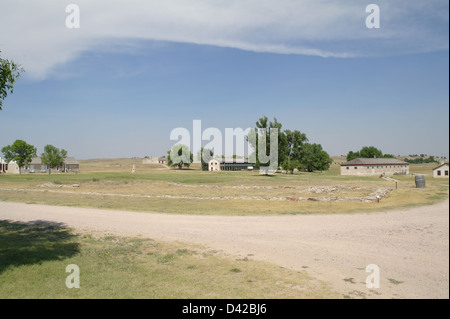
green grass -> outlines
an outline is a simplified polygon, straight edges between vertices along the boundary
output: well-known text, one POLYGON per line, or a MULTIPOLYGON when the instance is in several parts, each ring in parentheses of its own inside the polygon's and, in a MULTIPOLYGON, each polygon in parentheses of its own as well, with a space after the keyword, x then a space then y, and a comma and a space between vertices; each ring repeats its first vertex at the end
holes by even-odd
POLYGON ((6 221, 0 221, 0 298, 334 298, 339 297, 327 285, 310 277, 307 273, 288 270, 269 263, 250 260, 244 263, 222 256, 216 252, 179 243, 165 243, 143 238, 128 238, 108 235, 86 234, 76 234, 61 224, 48 224, 36 222, 25 223, 6 221), (68 275, 65 270, 69 264, 76 264, 80 270, 80 288, 67 289, 65 282, 68 275))
POLYGON ((403 281, 399 281, 391 278, 388 278, 388 281, 393 284, 398 285, 403 283, 403 281))
POLYGON ((349 283, 355 284, 354 278, 344 278, 346 279, 342 279, 346 282, 351 282, 349 283))
MULTIPOLYGON (((129 171, 120 170, 120 165, 129 166, 131 160, 107 160, 107 164, 119 166, 112 171, 92 171, 100 168, 100 160, 88 161, 83 165, 90 165, 88 171, 77 174, 25 174, 21 176, 8 174, 0 175, 0 200, 29 203, 150 212, 157 212, 173 214, 224 215, 280 215, 353 213, 382 211, 399 208, 405 208, 432 204, 448 199, 448 179, 434 179, 430 175, 426 176, 426 189, 415 189, 414 176, 392 176, 399 180, 398 187, 379 203, 342 202, 282 201, 243 199, 235 197, 250 196, 263 197, 278 196, 288 198, 303 196, 291 186, 306 188, 316 186, 358 186, 395 188, 395 184, 376 177, 340 176, 337 165, 325 172, 286 174, 278 174, 269 177, 260 175, 256 172, 204 172, 198 169, 184 170, 138 167, 138 173, 134 174, 129 171), (231 186, 273 187, 273 189, 256 188, 246 189, 232 189, 231 186), (223 196, 234 197, 227 199, 210 200, 201 198, 210 197, 214 198, 223 196), (43 187, 39 185, 51 183, 55 187, 43 187), (79 187, 71 187, 74 183, 79 187)), ((431 165, 411 165, 411 173, 431 173, 431 165)), ((366 191, 355 190, 339 196, 363 196, 366 191)), ((309 194, 306 196, 321 196, 321 194, 309 194)))

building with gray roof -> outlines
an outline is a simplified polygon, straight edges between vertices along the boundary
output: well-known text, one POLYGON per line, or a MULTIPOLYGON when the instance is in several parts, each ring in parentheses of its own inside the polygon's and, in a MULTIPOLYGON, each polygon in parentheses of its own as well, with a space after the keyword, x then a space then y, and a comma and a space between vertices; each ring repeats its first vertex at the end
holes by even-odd
POLYGON ((393 158, 357 158, 350 161, 340 164, 341 170, 341 175, 356 175, 371 176, 380 175, 409 174, 409 163, 393 158))

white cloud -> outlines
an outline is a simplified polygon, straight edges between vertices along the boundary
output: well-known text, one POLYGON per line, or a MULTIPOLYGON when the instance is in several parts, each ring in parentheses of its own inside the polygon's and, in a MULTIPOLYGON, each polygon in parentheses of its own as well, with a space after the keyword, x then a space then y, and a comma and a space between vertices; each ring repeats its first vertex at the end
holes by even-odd
POLYGON ((381 29, 365 28, 366 7, 370 2, 365 3, 357 0, 336 1, 328 0, 167 0, 73 0, 81 9, 81 29, 66 29, 65 22, 67 15, 64 8, 72 2, 56 0, 2 0, 0 6, 0 48, 2 56, 15 59, 21 63, 32 77, 44 79, 55 66, 75 59, 82 52, 99 49, 99 45, 106 41, 118 39, 138 39, 171 41, 215 45, 262 52, 314 55, 326 57, 345 57, 375 55, 386 55, 421 52, 448 49, 448 4, 447 0, 417 1, 398 0, 394 1, 382 0, 376 1, 381 10, 381 29))

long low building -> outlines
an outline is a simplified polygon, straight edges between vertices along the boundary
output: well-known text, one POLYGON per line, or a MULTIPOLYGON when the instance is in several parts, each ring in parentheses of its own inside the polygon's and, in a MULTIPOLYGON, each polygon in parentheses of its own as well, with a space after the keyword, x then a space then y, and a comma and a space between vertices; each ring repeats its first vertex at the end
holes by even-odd
POLYGON ((211 171, 234 171, 249 170, 253 170, 253 167, 251 163, 245 162, 233 161, 235 162, 224 162, 220 160, 216 159, 211 159, 208 163, 208 170, 211 171))
POLYGON ((405 174, 409 174, 409 163, 393 158, 357 158, 350 161, 340 164, 341 168, 341 175, 361 175, 365 176, 384 175, 405 174))
MULTIPOLYGON (((34 157, 29 164, 24 166, 20 171, 19 167, 16 162, 12 161, 7 163, 2 159, 0 158, 0 173, 19 174, 20 172, 25 173, 48 173, 49 167, 43 164, 40 157, 34 157)), ((59 166, 55 168, 55 171, 60 172, 79 172, 79 162, 75 158, 71 157, 66 157, 63 164, 60 168, 59 166)))

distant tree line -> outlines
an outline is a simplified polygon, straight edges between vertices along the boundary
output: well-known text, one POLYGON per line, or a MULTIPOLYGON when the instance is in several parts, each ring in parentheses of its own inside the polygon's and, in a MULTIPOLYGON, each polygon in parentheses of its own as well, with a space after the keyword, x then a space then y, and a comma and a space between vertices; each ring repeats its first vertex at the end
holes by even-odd
POLYGON ((439 161, 436 160, 434 156, 431 156, 427 157, 419 157, 412 159, 405 158, 405 162, 407 162, 413 164, 417 164, 434 163, 438 163, 439 165, 439 161))
POLYGON ((407 156, 413 158, 421 156, 419 157, 423 158, 428 156, 429 157, 440 158, 445 159, 446 159, 446 157, 434 156, 431 155, 429 156, 427 154, 423 154, 424 153, 420 154, 410 154, 407 156))
POLYGON ((377 148, 373 146, 365 146, 360 150, 355 152, 351 151, 348 152, 347 157, 347 161, 350 161, 357 158, 395 158, 395 156, 391 154, 383 154, 383 152, 377 148))

